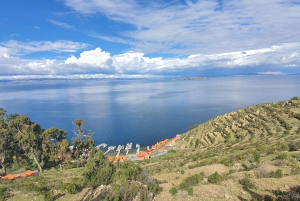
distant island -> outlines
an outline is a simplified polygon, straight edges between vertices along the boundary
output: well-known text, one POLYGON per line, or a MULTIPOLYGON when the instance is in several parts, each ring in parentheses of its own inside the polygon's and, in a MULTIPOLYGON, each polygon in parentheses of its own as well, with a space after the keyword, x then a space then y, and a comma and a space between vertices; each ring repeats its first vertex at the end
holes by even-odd
POLYGON ((201 80, 208 79, 208 77, 202 76, 198 76, 196 77, 179 78, 175 78, 171 79, 174 81, 178 81, 178 80, 182 81, 187 80, 201 80))

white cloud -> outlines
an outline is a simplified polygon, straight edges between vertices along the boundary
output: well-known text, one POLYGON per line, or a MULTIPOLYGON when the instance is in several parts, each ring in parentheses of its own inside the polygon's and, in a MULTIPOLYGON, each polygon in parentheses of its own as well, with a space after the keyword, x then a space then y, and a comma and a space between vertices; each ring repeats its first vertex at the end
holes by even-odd
POLYGON ((111 36, 107 36, 95 33, 89 33, 88 35, 91 37, 96 38, 107 41, 117 43, 121 43, 126 44, 129 43, 124 40, 124 39, 116 37, 111 36))
POLYGON ((0 43, 0 45, 2 45, 9 50, 11 54, 26 54, 36 52, 48 51, 57 52, 75 52, 81 49, 88 47, 88 44, 75 42, 72 41, 60 40, 54 42, 48 41, 38 41, 24 42, 13 40, 8 40, 10 41, 0 43))
POLYGON ((171 1, 169 4, 155 1, 144 1, 132 0, 128 1, 114 0, 65 0, 65 5, 82 14, 94 16, 99 13, 106 16, 110 19, 117 22, 133 25, 134 29, 126 30, 121 34, 130 40, 125 40, 130 44, 146 53, 158 52, 165 53, 183 54, 187 55, 192 54, 215 54, 225 52, 230 52, 241 51, 247 49, 259 49, 277 44, 300 42, 300 5, 290 0, 257 0, 223 1, 222 5, 216 0, 187 1, 184 3, 181 1, 171 1))
POLYGON ((279 71, 271 72, 272 71, 269 71, 265 72, 258 72, 259 75, 282 75, 283 73, 279 71))
POLYGON ((100 48, 96 48, 92 50, 84 51, 77 57, 73 55, 64 60, 50 59, 30 60, 21 58, 16 55, 10 53, 11 49, 0 46, 0 69, 1 75, 6 75, 10 74, 17 75, 30 75, 43 76, 47 75, 56 77, 65 76, 82 75, 82 78, 88 77, 92 77, 93 74, 97 75, 118 76, 122 75, 127 76, 137 75, 141 76, 158 75, 165 75, 170 73, 183 72, 187 72, 193 70, 201 71, 202 70, 222 68, 245 68, 245 73, 247 68, 263 66, 273 66, 273 70, 260 72, 260 74, 270 74, 273 72, 280 72, 276 68, 287 69, 297 69, 300 64, 300 43, 285 44, 258 49, 253 49, 234 52, 228 52, 217 54, 196 54, 183 58, 164 58, 160 57, 148 58, 143 52, 131 51, 121 54, 113 55, 104 51, 100 48))
POLYGON ((55 25, 65 28, 70 29, 74 29, 74 27, 73 26, 66 23, 53 20, 49 19, 48 20, 49 22, 55 25))

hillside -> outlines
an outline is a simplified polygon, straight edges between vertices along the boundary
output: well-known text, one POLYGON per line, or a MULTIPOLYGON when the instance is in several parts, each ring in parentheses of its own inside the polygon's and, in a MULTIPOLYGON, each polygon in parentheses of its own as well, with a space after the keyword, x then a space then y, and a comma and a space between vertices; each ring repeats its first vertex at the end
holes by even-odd
MULTIPOLYGON (((40 177, 31 178, 4 183, 9 189, 8 200, 44 200, 40 193, 31 193, 30 188, 35 187, 38 191, 42 189, 36 188, 41 185, 53 191, 55 200, 92 200, 88 197, 95 194, 106 193, 119 182, 122 182, 134 190, 138 189, 151 195, 142 199, 159 201, 172 200, 273 200, 300 200, 300 141, 300 98, 295 97, 287 101, 255 105, 215 117, 211 120, 202 124, 192 126, 189 131, 183 134, 175 146, 164 155, 146 160, 126 163, 114 166, 102 158, 97 159, 110 168, 115 168, 116 173, 114 177, 116 184, 106 185, 97 188, 93 182, 93 188, 82 185, 83 173, 87 171, 85 167, 57 170, 46 170, 40 177), (120 175, 132 175, 132 173, 139 174, 133 177, 137 181, 131 181, 120 175), (75 194, 69 193, 61 189, 75 187, 75 194), (163 191, 156 195, 148 192, 159 192, 157 182, 163 191), (142 173, 137 169, 136 164, 143 168, 142 173)), ((92 171, 91 178, 98 174, 98 170, 105 171, 104 165, 100 170, 90 166, 92 171)), ((127 187, 119 183, 118 192, 122 194, 127 187)), ((123 198, 119 200, 133 200, 123 198)), ((87 163, 94 164, 93 160, 87 163)), ((109 200, 113 200, 113 194, 112 196, 109 200)))
POLYGON ((183 134, 180 141, 168 155, 157 159, 141 162, 141 165, 149 171, 154 177, 163 181, 161 185, 164 190, 155 200, 247 200, 255 199, 259 200, 278 199, 288 200, 292 199, 296 200, 300 198, 300 188, 299 184, 300 178, 300 152, 296 150, 300 149, 300 99, 295 97, 288 101, 256 105, 241 109, 222 115, 218 116, 211 120, 199 125, 192 126, 189 131, 183 134))

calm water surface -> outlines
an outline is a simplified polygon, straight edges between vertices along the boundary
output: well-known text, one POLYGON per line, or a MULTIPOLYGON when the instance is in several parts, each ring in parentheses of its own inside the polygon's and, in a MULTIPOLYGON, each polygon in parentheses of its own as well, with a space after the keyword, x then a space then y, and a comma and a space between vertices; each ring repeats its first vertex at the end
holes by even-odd
POLYGON ((261 103, 272 102, 289 99, 294 96, 300 96, 300 76, 263 76, 261 77, 239 77, 211 78, 207 80, 187 81, 153 80, 124 80, 68 82, 41 84, 0 84, 0 107, 6 109, 8 114, 16 113, 25 114, 44 128, 54 126, 68 130, 69 141, 73 136, 73 128, 72 121, 79 117, 86 120, 86 131, 93 131, 96 144, 104 142, 111 145, 125 144, 129 142, 138 143, 144 146, 151 145, 163 139, 173 137, 177 134, 185 132, 193 125, 204 122, 214 117, 243 107, 261 103))

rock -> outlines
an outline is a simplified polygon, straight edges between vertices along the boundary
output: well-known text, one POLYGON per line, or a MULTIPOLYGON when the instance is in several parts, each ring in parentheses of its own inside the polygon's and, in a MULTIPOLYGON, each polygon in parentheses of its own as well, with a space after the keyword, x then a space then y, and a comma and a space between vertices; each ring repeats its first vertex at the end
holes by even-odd
POLYGON ((223 196, 227 199, 231 197, 227 194, 226 194, 223 196))
POLYGON ((245 195, 246 193, 244 191, 240 192, 245 195))

